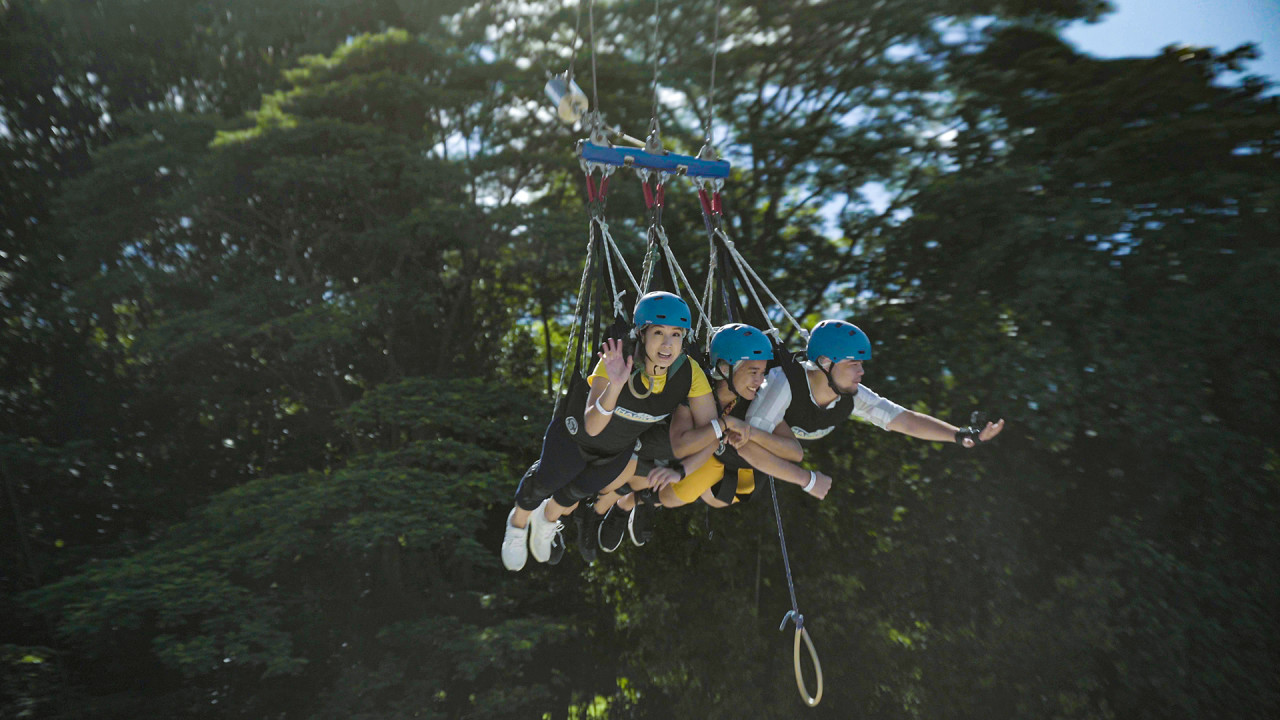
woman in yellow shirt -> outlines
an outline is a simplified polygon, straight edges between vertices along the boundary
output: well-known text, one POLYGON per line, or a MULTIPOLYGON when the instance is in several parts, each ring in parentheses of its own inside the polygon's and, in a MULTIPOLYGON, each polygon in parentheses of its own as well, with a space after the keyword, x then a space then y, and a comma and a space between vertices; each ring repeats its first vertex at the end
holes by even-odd
POLYGON ((552 540, 563 527, 559 519, 573 510, 581 499, 602 491, 621 477, 629 477, 634 467, 633 451, 637 439, 644 431, 666 419, 682 403, 687 403, 693 424, 708 425, 715 416, 715 407, 703 369, 683 352, 683 342, 691 327, 689 306, 679 296, 665 292, 650 292, 640 299, 634 311, 632 336, 637 339, 635 351, 627 354, 620 339, 605 340, 598 364, 590 377, 590 390, 583 407, 570 408, 567 416, 554 420, 545 433, 541 456, 522 478, 507 522, 502 549, 503 565, 512 571, 522 569, 530 553, 538 563, 550 559, 552 540))

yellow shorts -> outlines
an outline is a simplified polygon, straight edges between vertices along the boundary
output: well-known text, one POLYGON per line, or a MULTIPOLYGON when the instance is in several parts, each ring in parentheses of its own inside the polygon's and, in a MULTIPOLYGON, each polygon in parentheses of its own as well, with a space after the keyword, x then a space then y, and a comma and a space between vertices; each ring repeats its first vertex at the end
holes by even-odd
MULTIPOLYGON (((691 503, 699 499, 703 493, 721 481, 724 475, 725 467, 717 458, 713 457, 692 473, 673 485, 672 489, 680 500, 685 503, 691 503)), ((745 468, 738 471, 738 481, 735 496, 749 495, 755 488, 753 471, 749 468, 745 468)))

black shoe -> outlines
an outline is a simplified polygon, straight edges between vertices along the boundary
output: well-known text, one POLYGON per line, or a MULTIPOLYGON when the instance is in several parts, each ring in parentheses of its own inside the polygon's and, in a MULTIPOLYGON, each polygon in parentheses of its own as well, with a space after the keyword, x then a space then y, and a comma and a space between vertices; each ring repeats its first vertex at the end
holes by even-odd
POLYGON ((550 554, 547 561, 548 565, 557 565, 562 559, 565 553, 566 545, 563 531, 557 530, 552 540, 550 554))
POLYGON ((620 545, 627 531, 628 513, 614 504, 600 522, 598 528, 597 536, 599 548, 607 552, 614 552, 620 545))
POLYGON ((589 564, 596 560, 598 544, 598 527, 601 523, 602 517, 594 511, 593 507, 584 502, 574 514, 574 519, 577 530, 577 542, 580 554, 584 561, 589 564))
POLYGON ((652 521, 652 513, 656 510, 655 506, 638 502, 629 515, 627 526, 628 534, 633 543, 638 547, 645 545, 653 536, 652 521))

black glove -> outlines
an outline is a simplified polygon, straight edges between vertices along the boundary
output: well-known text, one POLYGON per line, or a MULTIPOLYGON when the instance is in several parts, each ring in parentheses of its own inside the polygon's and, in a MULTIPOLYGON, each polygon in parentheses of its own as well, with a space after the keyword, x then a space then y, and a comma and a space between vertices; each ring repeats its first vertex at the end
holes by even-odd
POLYGON ((986 423, 986 419, 985 414, 979 411, 975 411, 971 414, 970 423, 970 427, 960 428, 955 434, 955 443, 963 445, 965 439, 971 439, 975 447, 983 442, 980 436, 982 430, 986 423))

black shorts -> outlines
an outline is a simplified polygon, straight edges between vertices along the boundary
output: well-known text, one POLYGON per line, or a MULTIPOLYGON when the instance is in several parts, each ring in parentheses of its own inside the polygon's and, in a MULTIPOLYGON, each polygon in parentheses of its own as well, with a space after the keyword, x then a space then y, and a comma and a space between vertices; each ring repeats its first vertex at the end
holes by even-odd
POLYGON ((638 460, 634 475, 645 476, 656 467, 668 467, 674 464, 677 460, 674 456, 671 444, 669 422, 665 421, 657 424, 645 431, 640 437, 637 442, 635 453, 638 460))
POLYGON ((567 431, 562 418, 557 418, 549 425, 545 434, 540 458, 529 469, 521 480, 516 495, 516 505, 525 510, 534 511, 546 498, 554 496, 558 503, 567 506, 602 489, 617 479, 631 459, 632 452, 627 450, 612 456, 598 456, 582 448, 567 431))

